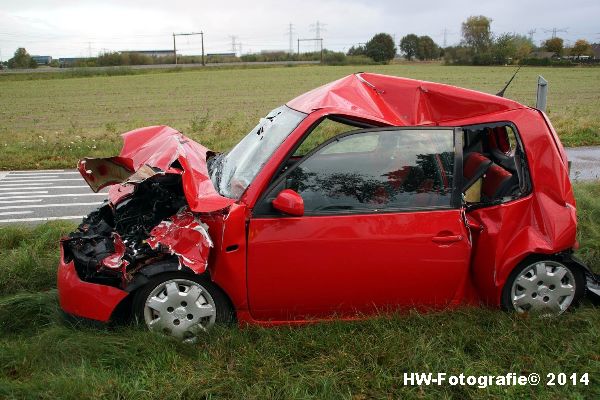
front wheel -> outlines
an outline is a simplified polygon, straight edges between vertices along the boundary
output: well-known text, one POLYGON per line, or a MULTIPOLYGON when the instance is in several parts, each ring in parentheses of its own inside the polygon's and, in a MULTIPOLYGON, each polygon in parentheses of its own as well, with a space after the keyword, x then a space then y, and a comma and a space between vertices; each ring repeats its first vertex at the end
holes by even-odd
POLYGON ((579 269, 553 260, 545 259, 523 264, 513 271, 505 284, 502 295, 502 307, 507 310, 514 310, 520 313, 529 312, 547 315, 551 314, 558 315, 573 307, 577 306, 584 293, 585 287, 585 277, 579 269))
POLYGON ((173 336, 185 342, 196 342, 199 334, 208 330, 216 323, 228 323, 233 322, 233 311, 224 293, 210 281, 207 277, 176 273, 158 275, 136 293, 133 304, 135 314, 138 321, 144 321, 149 330, 173 336))

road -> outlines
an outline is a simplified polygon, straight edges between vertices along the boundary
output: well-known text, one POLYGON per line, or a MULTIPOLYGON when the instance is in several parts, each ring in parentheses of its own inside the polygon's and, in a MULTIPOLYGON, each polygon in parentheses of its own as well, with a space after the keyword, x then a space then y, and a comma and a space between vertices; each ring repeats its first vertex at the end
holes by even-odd
MULTIPOLYGON (((39 223, 50 220, 66 220, 79 221, 106 199, 106 190, 94 194, 76 170, 38 170, 36 171, 0 171, 0 225, 15 223, 39 223)), ((578 181, 600 180, 600 147, 567 148, 568 158, 572 161, 571 172, 571 180, 578 181)))
POLYGON ((94 209, 106 198, 106 191, 94 194, 76 170, 39 170, 37 171, 20 171, 0 172, 0 225, 12 223, 38 223, 50 220, 63 219, 77 221, 94 209))

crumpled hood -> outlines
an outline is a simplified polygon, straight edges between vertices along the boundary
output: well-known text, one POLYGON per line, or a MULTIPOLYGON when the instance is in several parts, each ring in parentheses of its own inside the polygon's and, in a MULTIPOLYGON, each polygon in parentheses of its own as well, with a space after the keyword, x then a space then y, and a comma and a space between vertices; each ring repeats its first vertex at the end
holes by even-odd
POLYGON ((85 158, 79 161, 78 170, 94 192, 110 185, 114 185, 109 192, 109 200, 114 203, 133 191, 134 185, 156 174, 181 174, 184 193, 190 209, 195 212, 211 212, 226 208, 236 200, 221 196, 215 189, 209 176, 206 162, 208 149, 188 138, 178 131, 168 126, 151 126, 134 130, 123 134, 123 148, 118 156, 107 158, 85 158))

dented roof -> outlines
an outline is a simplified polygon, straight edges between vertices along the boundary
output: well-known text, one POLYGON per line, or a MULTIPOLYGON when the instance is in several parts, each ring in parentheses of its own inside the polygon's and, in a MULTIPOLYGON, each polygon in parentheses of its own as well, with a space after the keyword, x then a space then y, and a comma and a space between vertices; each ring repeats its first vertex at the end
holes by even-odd
POLYGON ((435 125, 443 122, 511 110, 526 107, 515 101, 476 91, 443 84, 369 73, 356 73, 327 84, 301 95, 287 103, 289 107, 307 114, 319 109, 328 109, 333 114, 339 114, 377 121, 391 125, 400 126, 435 125))

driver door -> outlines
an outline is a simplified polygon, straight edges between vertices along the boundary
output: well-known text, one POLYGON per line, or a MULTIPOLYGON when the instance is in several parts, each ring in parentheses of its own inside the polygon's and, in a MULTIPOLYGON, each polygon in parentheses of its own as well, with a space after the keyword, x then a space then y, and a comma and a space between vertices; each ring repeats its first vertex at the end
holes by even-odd
POLYGON ((460 287, 468 277, 471 246, 460 208, 460 191, 462 135, 458 130, 443 128, 379 128, 342 134, 324 143, 291 167, 270 186, 256 206, 249 222, 247 272, 249 304, 252 317, 261 320, 294 320, 369 313, 391 307, 444 307, 455 300, 460 287), (271 203, 283 189, 290 189, 300 195, 304 204, 304 215, 292 216, 275 209, 271 203))

